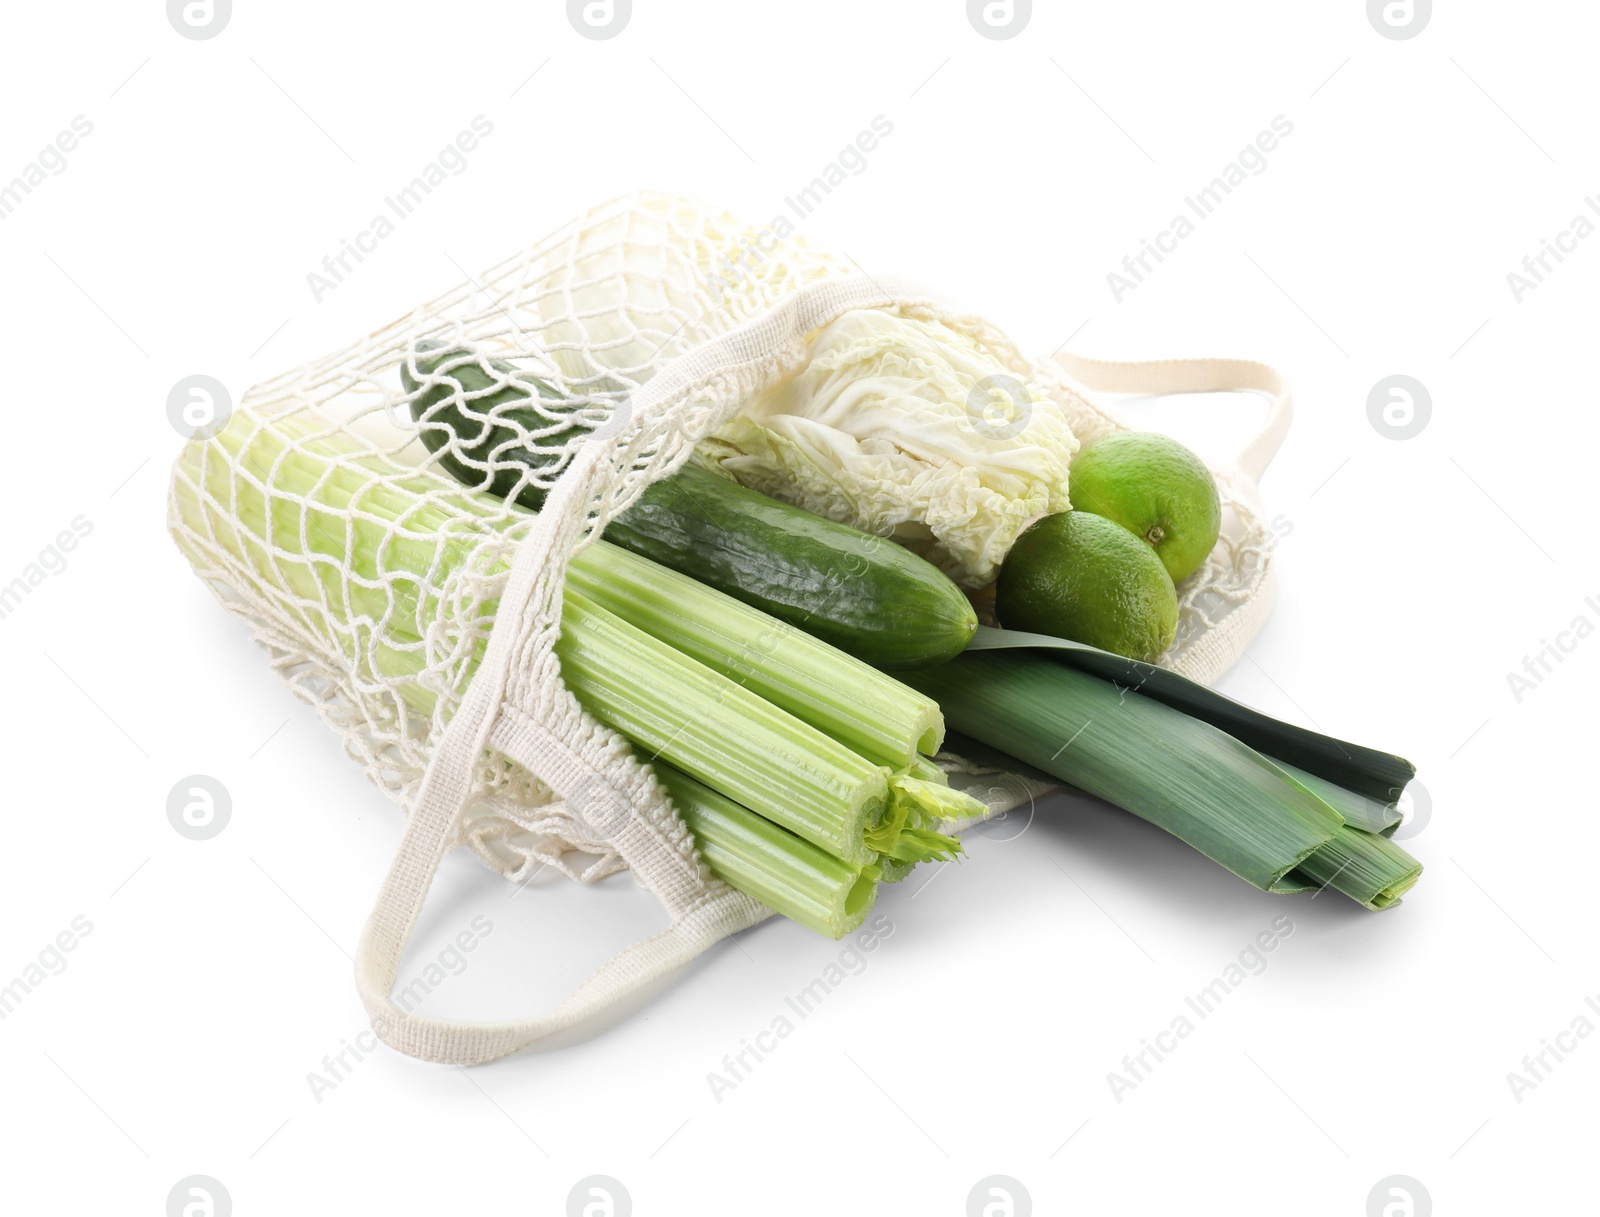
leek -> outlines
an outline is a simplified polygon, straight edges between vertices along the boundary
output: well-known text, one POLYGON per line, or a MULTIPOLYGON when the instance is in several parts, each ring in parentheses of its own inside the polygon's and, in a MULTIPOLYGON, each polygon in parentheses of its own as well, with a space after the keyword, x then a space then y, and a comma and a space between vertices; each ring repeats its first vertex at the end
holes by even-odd
POLYGON ((1274 763, 1329 804, 1353 828, 1386 836, 1391 836, 1403 820, 1395 801, 1379 801, 1347 789, 1323 778, 1273 757, 1274 763))
MULTIPOLYGON (((1164 828, 1258 887, 1281 894, 1329 886, 1374 911, 1393 907, 1420 876, 1422 865, 1385 836, 1397 821, 1393 806, 1259 753, 1238 738, 1176 707, 1181 691, 1160 701, 1050 658, 1031 656, 1021 649, 992 645, 906 679, 938 698, 960 750, 968 736, 984 749, 1016 757, 1027 771, 1071 783, 1164 828)), ((1302 754, 1317 747, 1309 741, 1296 749, 1302 754)))
POLYGON ((1292 761, 1295 773, 1305 770, 1347 791, 1379 803, 1392 803, 1415 774, 1415 767, 1401 757, 1315 732, 1271 717, 1163 668, 1062 638, 978 626, 966 650, 1044 651, 1064 664, 1131 689, 1215 727, 1273 759, 1280 766, 1292 761))
POLYGON ((1176 710, 1050 660, 1006 652, 966 653, 939 667, 905 674, 907 682, 936 698, 950 727, 1140 816, 1169 831, 1248 882, 1264 890, 1281 890, 1294 883, 1289 874, 1333 839, 1343 823, 1338 814, 1256 752, 1221 731, 1176 710))
POLYGON ((1332 887, 1369 909, 1382 911, 1399 903, 1402 895, 1416 883, 1422 871, 1421 863, 1386 837, 1366 832, 1348 824, 1339 830, 1334 839, 1306 859, 1292 877, 1320 888, 1332 887))

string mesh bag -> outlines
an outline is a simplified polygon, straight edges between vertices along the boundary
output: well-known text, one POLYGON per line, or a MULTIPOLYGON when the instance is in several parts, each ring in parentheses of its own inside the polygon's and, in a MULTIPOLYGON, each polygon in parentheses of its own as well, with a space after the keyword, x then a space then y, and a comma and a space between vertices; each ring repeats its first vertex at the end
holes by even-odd
MULTIPOLYGON (((1216 360, 1129 364, 1028 359, 993 325, 906 281, 863 276, 852 263, 793 235, 776 235, 691 199, 639 193, 598 206, 464 284, 339 351, 250 389, 233 412, 197 432, 176 460, 169 496, 169 529, 196 572, 251 630, 291 689, 341 735, 348 752, 408 815, 399 848, 358 946, 357 985, 378 1034, 401 1052, 446 1063, 483 1063, 585 1022, 772 910, 711 877, 663 790, 621 737, 585 713, 564 682, 556 653, 567 564, 652 483, 673 473, 748 404, 806 367, 809 338, 845 314, 866 309, 947 327, 971 340, 987 362, 1028 387, 1029 401, 1086 443, 1125 425, 1091 391, 1151 393, 1250 388, 1275 398, 1267 426, 1234 464, 1215 468, 1228 529, 1204 567, 1181 586, 1178 642, 1161 662, 1194 679, 1210 681, 1239 655, 1271 609, 1271 548, 1254 487, 1289 421, 1282 379, 1262 365, 1216 360), (425 1017, 400 1008, 391 995, 401 957, 444 852, 463 846, 513 881, 544 865, 586 882, 626 869, 667 908, 668 928, 619 952, 553 1010, 526 1020, 481 1025, 425 1017), (542 381, 553 394, 523 396, 517 417, 476 415, 458 391, 453 403, 465 419, 512 428, 538 461, 501 460, 464 436, 430 437, 413 406, 442 383, 428 352, 453 351, 451 369, 471 368, 492 392, 542 381), (537 515, 513 505, 530 488, 545 496, 537 515), (452 472, 487 483, 495 493, 472 491, 452 472)), ((1002 813, 1044 789, 1026 779, 945 760, 953 778, 1002 813)))

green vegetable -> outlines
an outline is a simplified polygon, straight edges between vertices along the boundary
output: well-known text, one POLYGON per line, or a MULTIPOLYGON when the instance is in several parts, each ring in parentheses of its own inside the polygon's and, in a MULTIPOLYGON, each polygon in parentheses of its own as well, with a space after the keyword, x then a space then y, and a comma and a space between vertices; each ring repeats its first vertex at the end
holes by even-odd
MULTIPOLYGON (((1403 758, 1275 719, 1169 670, 1062 638, 979 626, 968 651, 1043 652, 1069 666, 1123 686, 1220 729, 1297 774, 1301 769, 1341 788, 1347 795, 1382 805, 1393 804, 1415 774, 1415 767, 1403 758)), ((1345 817, 1364 827, 1361 814, 1345 817)), ((1376 815, 1375 808, 1363 814, 1376 815)))
POLYGON ((922 754, 933 755, 942 743, 942 720, 937 704, 899 681, 797 629, 654 562, 601 541, 576 555, 568 569, 567 585, 661 641, 730 678, 872 760, 897 770, 918 764, 922 754))
POLYGON ((876 666, 895 669, 941 662, 962 651, 977 625, 976 613, 963 592, 936 568, 898 544, 793 507, 694 466, 686 466, 674 476, 649 486, 636 504, 606 528, 606 539, 723 591, 876 666))
MULTIPOLYGON (((774 500, 698 467, 686 466, 672 477, 649 486, 634 505, 606 528, 606 540, 733 596, 876 666, 892 668, 937 663, 961 651, 976 628, 976 614, 963 593, 933 566, 896 544, 774 500)), ((600 421, 575 405, 559 401, 548 384, 460 347, 419 346, 401 372, 423 440, 440 466, 467 487, 507 497, 537 511, 563 464, 555 447, 600 421)))
POLYGON ((702 858, 715 876, 829 938, 839 938, 861 925, 876 899, 880 873, 876 867, 854 868, 741 806, 664 762, 656 761, 653 770, 696 839, 702 858))
POLYGON ((1384 802, 1366 797, 1286 762, 1273 756, 1274 762, 1336 810, 1351 828, 1388 837, 1398 828, 1402 818, 1395 801, 1384 802))
POLYGON ((646 757, 661 756, 731 798, 847 862, 860 866, 874 862, 878 852, 865 842, 866 830, 883 822, 889 813, 885 771, 731 680, 662 644, 569 589, 564 597, 562 633, 556 647, 565 681, 589 712, 641 747, 646 757))
POLYGON ((1000 562, 1031 518, 1069 509, 1069 463, 1077 445, 1062 412, 1037 389, 1016 379, 995 353, 952 324, 878 308, 851 309, 806 337, 805 363, 795 374, 764 389, 699 448, 702 460, 753 489, 907 545, 966 588, 981 589, 994 581, 1000 562))
POLYGON ((407 392, 415 395, 410 406, 423 440, 439 466, 459 482, 503 499, 515 494, 523 504, 537 511, 554 479, 565 467, 562 449, 576 429, 590 429, 602 420, 593 410, 585 411, 543 380, 520 372, 501 360, 485 360, 470 350, 426 339, 416 344, 413 354, 419 379, 408 362, 401 365, 400 375, 407 392))
POLYGON ((1373 908, 1387 907, 1414 881, 1421 868, 1384 838, 1349 829, 1332 807, 1270 760, 1219 729, 1133 691, 1048 658, 1016 651, 970 652, 940 667, 907 675, 908 682, 937 698, 951 728, 1151 821, 1262 890, 1285 892, 1329 884, 1373 908))
POLYGON ((1369 909, 1382 910, 1399 903, 1401 896, 1416 883, 1422 872, 1422 865, 1388 838, 1360 830, 1350 823, 1339 828, 1333 840, 1306 859, 1292 877, 1320 888, 1332 887, 1369 909))
MULTIPOLYGON (((433 712, 438 697, 424 668, 423 632, 435 633, 442 588, 467 563, 487 575, 505 568, 492 543, 518 516, 489 510, 446 480, 388 462, 302 412, 271 422, 240 409, 220 432, 186 447, 174 485, 174 503, 182 522, 207 545, 197 562, 223 569, 229 581, 275 600, 338 650, 337 660, 365 681, 382 680, 419 711, 433 712)), ((557 651, 568 688, 593 715, 632 740, 645 758, 663 757, 742 806, 786 827, 862 875, 883 855, 896 865, 949 855, 960 846, 934 831, 945 812, 970 816, 982 807, 925 778, 919 761, 892 768, 867 757, 727 676, 652 636, 568 587, 557 651)), ((769 652, 749 646, 759 613, 671 571, 642 574, 641 560, 612 551, 632 573, 618 585, 688 605, 704 626, 696 641, 709 657, 720 613, 729 624, 723 663, 742 662, 751 682, 778 688, 784 671, 804 679, 780 694, 807 713, 868 739, 879 754, 915 757, 917 745, 939 740, 943 725, 927 698, 804 635, 768 621, 769 652), (897 727, 835 721, 842 697, 863 674, 870 679, 859 708, 881 710, 897 727)), ((605 550, 596 545, 578 556, 587 578, 627 608, 627 597, 605 586, 605 550)), ((481 658, 482 642, 461 659, 471 669, 481 658)), ((798 919, 816 919, 816 905, 794 907, 798 919)))

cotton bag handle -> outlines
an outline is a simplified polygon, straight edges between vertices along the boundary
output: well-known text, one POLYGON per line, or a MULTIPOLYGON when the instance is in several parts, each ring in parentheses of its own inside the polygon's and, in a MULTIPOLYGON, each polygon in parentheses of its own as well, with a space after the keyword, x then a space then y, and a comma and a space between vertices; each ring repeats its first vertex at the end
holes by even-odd
POLYGON ((769 910, 731 887, 708 892, 685 873, 684 859, 665 855, 660 840, 632 816, 612 832, 612 843, 639 873, 666 880, 653 886, 674 918, 668 928, 619 952, 547 1015, 529 1020, 476 1024, 421 1016, 404 1009, 392 997, 401 959, 471 789, 474 765, 491 745, 527 766, 562 795, 597 775, 591 765, 537 722, 505 703, 507 679, 524 634, 524 615, 564 519, 606 451, 606 444, 587 445, 548 499, 537 522, 518 548, 498 610, 499 625, 491 630, 486 652, 425 773, 392 864, 359 942, 356 963, 357 986, 376 1033, 389 1045, 409 1055, 444 1063, 471 1064, 496 1059, 553 1033, 589 1021, 630 994, 694 958, 715 940, 762 919, 769 910))
POLYGON ((1266 364, 1250 360, 1221 358, 1172 359, 1145 361, 1106 361, 1068 354, 1056 358, 1072 379, 1089 389, 1110 393, 1158 395, 1226 391, 1251 391, 1267 394, 1272 401, 1261 429, 1235 458, 1234 464, 1254 481, 1258 481, 1282 445, 1293 418, 1291 387, 1285 374, 1266 364))
MULTIPOLYGON (((401 959, 472 787, 473 768, 486 748, 494 748, 523 765, 563 797, 603 775, 573 748, 506 698, 510 673, 528 638, 527 612, 542 572, 551 563, 566 520, 590 492, 603 461, 613 459, 625 436, 619 429, 608 441, 597 431, 560 478, 515 554, 483 659, 436 747, 407 820, 396 854, 361 936, 356 959, 356 984, 375 1031, 385 1043, 409 1055, 442 1063, 477 1064, 509 1054, 559 1031, 596 1020, 612 1006, 695 957, 717 940, 771 915, 763 904, 729 887, 706 888, 685 858, 665 848, 661 838, 632 814, 610 831, 610 842, 640 882, 662 900, 673 920, 666 930, 620 951, 547 1015, 502 1023, 471 1023, 418 1016, 392 999, 401 959)), ((852 276, 803 287, 766 314, 714 338, 669 363, 630 398, 626 413, 633 427, 724 377, 752 376, 756 370, 773 367, 807 335, 852 308, 938 305, 927 292, 901 281, 852 276)))

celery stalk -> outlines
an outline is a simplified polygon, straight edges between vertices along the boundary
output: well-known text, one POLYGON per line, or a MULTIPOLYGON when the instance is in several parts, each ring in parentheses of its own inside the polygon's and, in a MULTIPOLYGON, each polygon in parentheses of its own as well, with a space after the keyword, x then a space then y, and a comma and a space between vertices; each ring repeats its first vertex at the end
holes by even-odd
POLYGON ((695 838, 701 856, 714 875, 796 921, 829 937, 838 938, 860 926, 876 899, 879 873, 876 867, 859 868, 848 865, 792 833, 736 803, 659 759, 651 767, 695 838))
MULTIPOLYGON (((793 919, 834 938, 857 927, 876 898, 877 882, 899 882, 921 861, 948 858, 961 850, 958 840, 927 829, 905 829, 908 804, 896 779, 891 779, 893 806, 899 820, 869 829, 865 837, 873 848, 885 847, 893 852, 880 855, 872 866, 853 867, 784 828, 736 804, 659 758, 649 763, 697 840, 703 858, 718 877, 793 919)), ((378 670, 390 678, 401 678, 400 694, 423 713, 432 713, 437 697, 414 680, 424 666, 420 648, 385 645, 379 646, 375 660, 378 670)), ((981 814, 983 806, 975 803, 953 805, 945 819, 981 814)), ((947 790, 947 794, 963 800, 967 797, 947 790)))
MULTIPOLYGON (((261 430, 234 421, 211 441, 229 460, 206 460, 207 490, 244 520, 248 532, 229 547, 252 549, 257 566, 281 565, 304 599, 345 601, 332 616, 394 625, 417 638, 425 635, 439 608, 431 589, 442 585, 445 574, 468 561, 489 531, 500 532, 532 516, 517 506, 490 508, 449 480, 385 461, 303 416, 290 415, 261 430), (299 561, 302 532, 313 542, 309 564, 299 561), (258 543, 265 537, 270 498, 272 554, 258 543), (352 575, 347 582, 339 558, 349 547, 352 575), (236 479, 234 467, 252 475, 236 479)), ((942 743, 943 721, 934 701, 868 665, 713 588, 600 540, 573 556, 567 584, 650 634, 722 673, 877 763, 901 770, 942 743)), ((231 532, 230 523, 218 513, 213 526, 231 532)))
MULTIPOLYGON (((443 479, 390 464, 304 418, 275 420, 269 428, 242 410, 214 438, 188 447, 175 488, 176 510, 194 532, 212 538, 231 560, 229 575, 245 579, 305 620, 318 635, 336 637, 347 662, 365 661, 379 674, 421 653, 417 640, 434 627, 440 590, 451 575, 470 563, 486 577, 502 569, 505 555, 492 528, 505 528, 517 513, 490 513, 443 479)), ((569 686, 587 709, 648 752, 665 756, 727 795, 857 866, 877 857, 863 836, 889 813, 888 771, 733 681, 608 613, 578 593, 568 593, 559 652, 569 686)), ((459 661, 472 666, 479 656, 471 648, 459 661)), ((944 850, 943 843, 910 838, 922 846, 944 850)), ((926 700, 909 694, 906 706, 926 700)))
POLYGON ((564 599, 562 634, 556 647, 564 678, 585 708, 652 756, 661 756, 740 803, 849 863, 866 866, 877 856, 863 835, 886 812, 886 771, 726 677, 653 638, 569 589, 564 599))
POLYGON ((936 703, 888 675, 763 612, 652 561, 601 541, 576 556, 569 568, 567 586, 662 641, 738 682, 869 758, 895 769, 911 765, 919 753, 934 754, 942 741, 942 720, 936 703))

